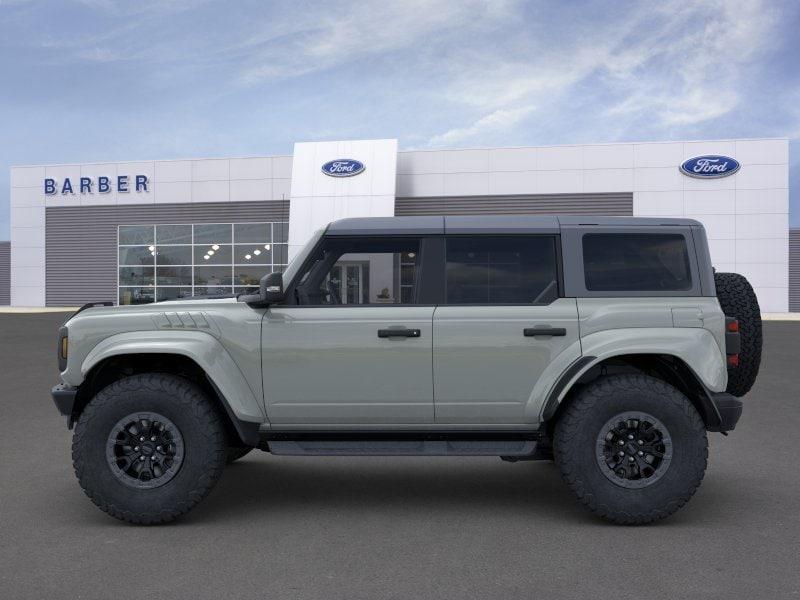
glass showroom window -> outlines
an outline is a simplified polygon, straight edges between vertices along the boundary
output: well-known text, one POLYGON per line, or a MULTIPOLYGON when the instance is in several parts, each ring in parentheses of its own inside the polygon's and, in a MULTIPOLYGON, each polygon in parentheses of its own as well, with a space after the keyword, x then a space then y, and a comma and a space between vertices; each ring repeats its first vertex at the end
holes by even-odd
POLYGON ((283 222, 263 223, 121 225, 118 231, 118 304, 138 304, 171 299, 205 296, 221 296, 251 292, 257 287, 261 277, 271 272, 285 270, 288 255, 287 244, 288 223, 283 222))

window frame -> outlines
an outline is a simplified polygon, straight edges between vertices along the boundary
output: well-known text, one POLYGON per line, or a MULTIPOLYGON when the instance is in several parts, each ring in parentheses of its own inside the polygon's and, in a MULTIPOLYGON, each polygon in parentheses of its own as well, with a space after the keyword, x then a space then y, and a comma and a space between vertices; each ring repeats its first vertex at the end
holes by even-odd
POLYGON ((383 308, 394 307, 398 308, 416 306, 435 306, 421 301, 424 296, 423 291, 424 272, 427 264, 426 255, 429 251, 427 241, 431 236, 412 234, 400 235, 351 235, 345 236, 333 235, 322 235, 300 267, 295 273, 292 280, 288 282, 284 281, 284 301, 271 306, 285 308, 329 308, 333 309, 346 308, 371 308, 376 307, 383 308), (334 304, 299 304, 297 299, 296 290, 302 278, 316 261, 319 253, 328 241, 345 242, 349 240, 355 240, 362 241, 367 240, 384 241, 388 239, 398 240, 415 240, 418 244, 418 267, 415 276, 413 296, 413 302, 404 304, 400 303, 334 304))
POLYGON ((567 297, 589 298, 694 297, 702 296, 702 283, 698 265, 698 258, 692 228, 687 225, 663 225, 658 224, 650 226, 598 226, 586 225, 562 226, 562 240, 565 268, 565 293, 567 297), (653 290, 639 291, 627 290, 599 291, 586 289, 585 268, 583 257, 583 236, 588 234, 625 234, 664 235, 681 235, 684 239, 687 251, 692 285, 689 290, 653 290))
POLYGON ((462 307, 497 306, 547 306, 559 299, 564 297, 564 278, 561 242, 560 234, 550 233, 499 233, 473 233, 445 234, 442 238, 444 243, 441 267, 442 288, 439 305, 444 306, 462 307), (447 298, 447 240, 460 238, 550 238, 553 244, 556 272, 556 279, 557 287, 555 296, 548 300, 539 302, 487 303, 448 303, 447 298))

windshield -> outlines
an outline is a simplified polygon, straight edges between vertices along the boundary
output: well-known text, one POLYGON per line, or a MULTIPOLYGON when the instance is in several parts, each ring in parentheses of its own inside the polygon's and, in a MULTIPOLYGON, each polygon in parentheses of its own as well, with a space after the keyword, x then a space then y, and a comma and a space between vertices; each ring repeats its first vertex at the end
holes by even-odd
POLYGON ((283 277, 284 287, 288 287, 289 283, 293 280, 299 269, 305 261, 311 251, 317 244, 324 233, 325 229, 320 229, 315 232, 306 244, 290 261, 287 267, 283 273, 283 277))

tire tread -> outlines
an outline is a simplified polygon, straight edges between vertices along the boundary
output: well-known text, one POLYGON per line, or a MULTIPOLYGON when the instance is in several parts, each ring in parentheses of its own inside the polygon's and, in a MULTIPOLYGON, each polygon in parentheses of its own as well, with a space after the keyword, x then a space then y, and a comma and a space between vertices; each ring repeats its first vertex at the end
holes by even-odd
POLYGON ((663 381, 644 375, 628 374, 604 377, 583 388, 570 404, 557 423, 554 444, 555 461, 559 468, 563 479, 584 506, 594 513, 615 524, 636 525, 651 523, 669 516, 684 506, 697 490, 703 478, 707 465, 708 454, 707 443, 702 445, 702 451, 693 457, 689 485, 679 493, 663 498, 658 505, 643 513, 633 513, 600 502, 579 473, 581 464, 575 439, 580 428, 591 416, 596 406, 611 396, 624 392, 657 394, 685 416, 690 427, 691 433, 706 438, 705 426, 697 411, 688 399, 676 389, 663 381))
POLYGON ((739 367, 728 371, 728 379, 727 392, 739 397, 743 396, 753 387, 760 368, 763 341, 760 309, 757 298, 750 284, 745 277, 737 273, 717 272, 714 276, 718 300, 725 315, 739 320, 741 344, 739 367))
POLYGON ((176 376, 159 373, 146 373, 132 376, 116 381, 102 390, 87 404, 76 425, 72 443, 72 456, 75 473, 84 492, 99 509, 116 518, 134 524, 155 524, 169 522, 187 513, 209 493, 221 476, 225 463, 227 445, 222 421, 217 411, 206 398, 200 389, 188 380, 176 376), (117 506, 107 499, 101 489, 94 488, 90 483, 85 472, 91 458, 83 441, 89 430, 91 422, 103 411, 108 409, 120 396, 124 397, 142 391, 164 395, 177 402, 182 410, 190 411, 198 422, 205 425, 200 431, 215 450, 215 456, 208 469, 185 494, 185 499, 172 506, 151 512, 134 512, 117 506))

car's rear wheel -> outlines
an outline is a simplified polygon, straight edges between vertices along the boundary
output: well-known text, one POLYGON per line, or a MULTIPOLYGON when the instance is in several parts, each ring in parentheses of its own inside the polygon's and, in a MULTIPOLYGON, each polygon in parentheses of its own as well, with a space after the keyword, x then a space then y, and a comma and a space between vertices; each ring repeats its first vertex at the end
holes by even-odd
POLYGON ((744 276, 736 273, 720 273, 714 274, 718 300, 725 315, 738 319, 740 340, 739 365, 728 370, 728 383, 726 391, 736 396, 743 396, 751 389, 757 377, 760 367, 762 348, 762 324, 759 304, 753 288, 744 276))
POLYGON ((642 375, 619 375, 601 378, 582 389, 570 402, 556 424, 554 434, 555 459, 565 481, 585 506, 603 518, 618 524, 645 524, 668 516, 685 504, 695 492, 703 478, 707 462, 707 438, 704 424, 691 402, 675 388, 660 380, 642 375))
POLYGON ((146 524, 168 522, 187 512, 208 494, 222 473, 225 464, 227 445, 224 426, 215 408, 199 387, 185 379, 167 374, 155 373, 136 375, 119 380, 100 391, 88 404, 78 420, 72 446, 73 462, 81 487, 98 507, 112 516, 131 523, 146 524))

